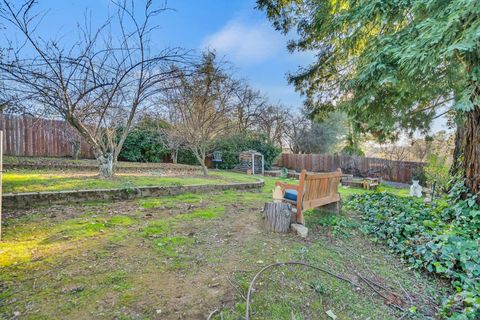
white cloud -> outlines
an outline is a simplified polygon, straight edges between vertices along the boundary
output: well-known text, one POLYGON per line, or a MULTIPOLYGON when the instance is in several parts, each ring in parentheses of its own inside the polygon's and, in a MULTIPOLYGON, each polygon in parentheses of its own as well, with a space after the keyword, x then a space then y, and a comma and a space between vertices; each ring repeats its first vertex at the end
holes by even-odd
POLYGON ((220 30, 204 39, 201 47, 206 48, 214 49, 218 52, 225 55, 230 59, 237 63, 246 65, 259 63, 267 60, 279 54, 285 47, 285 40, 281 34, 277 32, 267 23, 257 23, 247 24, 238 20, 232 20, 220 30))

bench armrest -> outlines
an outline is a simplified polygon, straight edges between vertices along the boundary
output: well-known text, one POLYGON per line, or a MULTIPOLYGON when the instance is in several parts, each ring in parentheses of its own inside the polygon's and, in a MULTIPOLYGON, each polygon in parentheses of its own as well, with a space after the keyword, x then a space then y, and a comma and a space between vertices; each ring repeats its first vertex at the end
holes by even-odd
POLYGON ((277 181, 275 184, 275 186, 280 186, 284 192, 287 189, 299 190, 299 186, 297 185, 290 184, 284 183, 277 181))

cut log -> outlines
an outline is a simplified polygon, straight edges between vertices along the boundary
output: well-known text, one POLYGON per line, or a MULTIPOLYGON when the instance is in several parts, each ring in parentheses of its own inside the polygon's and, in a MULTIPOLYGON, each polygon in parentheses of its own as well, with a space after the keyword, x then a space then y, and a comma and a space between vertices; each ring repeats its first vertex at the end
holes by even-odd
POLYGON ((290 204, 282 203, 265 203, 263 212, 264 224, 267 230, 278 232, 288 232, 290 226, 291 218, 292 213, 290 204))

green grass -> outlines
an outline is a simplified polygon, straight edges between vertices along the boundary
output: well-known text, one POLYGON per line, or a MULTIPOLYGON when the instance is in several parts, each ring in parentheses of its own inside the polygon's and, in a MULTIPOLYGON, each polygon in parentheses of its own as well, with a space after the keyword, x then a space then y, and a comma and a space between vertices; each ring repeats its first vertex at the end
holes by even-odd
POLYGON ((138 202, 140 206, 146 209, 149 209, 161 207, 174 207, 180 204, 190 204, 200 202, 206 195, 199 194, 187 193, 188 194, 183 194, 175 196, 167 197, 145 198, 139 199, 138 202))
MULTIPOLYGON (((22 164, 33 165, 52 165, 68 167, 70 165, 79 166, 98 167, 98 161, 94 159, 81 159, 75 160, 71 158, 47 157, 26 157, 8 156, 4 156, 4 163, 16 165, 22 164)), ((121 168, 158 169, 181 168, 197 169, 200 173, 202 167, 196 166, 182 164, 162 163, 126 162, 128 161, 117 161, 117 167, 121 168)))
POLYGON ((150 174, 125 174, 119 173, 115 177, 108 179, 101 179, 95 174, 90 172, 82 173, 56 171, 52 170, 16 170, 3 173, 3 187, 5 193, 16 192, 29 192, 52 191, 95 189, 124 188, 131 188, 147 186, 168 186, 185 185, 208 184, 225 184, 239 182, 248 182, 257 181, 253 177, 235 173, 227 172, 223 173, 213 172, 208 176, 165 176, 150 174))
POLYGON ((383 184, 379 185, 375 190, 368 190, 361 188, 357 188, 342 186, 339 187, 339 191, 343 198, 346 199, 349 195, 356 194, 360 194, 374 192, 387 192, 392 193, 398 196, 408 196, 409 194, 409 189, 403 188, 397 188, 393 187, 383 184))
POLYGON ((73 246, 80 241, 97 236, 113 234, 135 223, 133 218, 126 216, 116 215, 118 216, 100 218, 98 217, 86 217, 69 219, 56 223, 50 223, 39 217, 29 217, 31 220, 22 219, 13 223, 6 223, 2 240, 0 243, 0 268, 19 263, 26 263, 30 262, 37 256, 48 256, 66 248, 63 246, 68 242, 68 247, 73 246))
POLYGON ((194 241, 190 238, 182 236, 169 236, 167 237, 163 237, 155 241, 155 249, 159 251, 163 256, 171 258, 175 258, 179 256, 178 250, 182 247, 192 244, 194 241))
POLYGON ((127 290, 131 288, 132 286, 130 282, 128 280, 128 272, 125 270, 114 270, 114 271, 107 273, 104 278, 102 282, 102 284, 106 285, 112 288, 116 291, 122 292, 127 290))
POLYGON ((176 215, 172 217, 155 220, 149 222, 143 229, 142 234, 146 237, 158 238, 159 236, 167 234, 174 229, 178 222, 184 221, 203 220, 207 220, 216 218, 223 214, 225 210, 225 206, 215 205, 207 207, 204 208, 200 208, 188 213, 181 213, 176 215))
MULTIPOLYGON (((375 296, 367 287, 357 291, 349 284, 324 273, 301 266, 282 266, 265 272, 257 280, 250 305, 251 319, 330 319, 325 312, 330 310, 340 319, 396 319, 401 313, 396 314, 385 305, 376 301, 375 296)), ((252 269, 258 270, 270 262, 281 261, 303 261, 341 275, 351 274, 354 269, 360 273, 382 278, 388 283, 394 283, 401 282, 403 287, 409 291, 420 283, 426 284, 425 279, 419 279, 420 274, 410 275, 398 265, 393 264, 381 249, 366 247, 361 234, 354 231, 348 239, 331 243, 313 235, 315 241, 304 243, 293 243, 287 240, 279 242, 265 241, 271 250, 265 250, 265 242, 248 242, 241 253, 252 269)), ((234 282, 240 289, 235 304, 222 310, 213 319, 235 320, 245 316, 245 301, 243 297, 255 272, 235 272, 234 282)), ((317 233, 325 233, 326 229, 322 229, 317 233)))
MULTIPOLYGON (((238 173, 222 171, 211 171, 209 176, 205 177, 201 176, 182 176, 172 177, 140 175, 131 175, 119 174, 115 177, 111 179, 100 179, 95 174, 85 173, 85 176, 76 176, 71 172, 22 170, 4 173, 3 178, 3 182, 4 192, 28 192, 74 190, 87 189, 130 188, 145 186, 167 186, 201 184, 220 184, 250 182, 256 181, 256 177, 249 176, 238 173)), ((144 199, 140 201, 144 208, 151 208, 163 206, 172 206, 177 200, 186 203, 195 202, 203 197, 200 195, 187 195, 172 199, 144 199)), ((267 177, 258 177, 265 181, 265 186, 263 190, 266 193, 270 193, 274 186, 275 181, 281 181, 296 184, 298 180, 267 177)), ((352 194, 373 192, 359 188, 346 187, 340 186, 339 191, 344 198, 352 194)), ((394 188, 383 184, 377 188, 377 191, 385 191, 404 196, 408 196, 408 189, 394 188)), ((233 191, 225 195, 230 197, 233 203, 236 199, 236 195, 233 191)))
MULTIPOLYGON (((271 191, 277 178, 265 177, 265 189, 250 191, 229 191, 203 194, 186 194, 119 202, 95 202, 58 208, 36 208, 17 218, 4 219, 3 238, 0 247, 0 313, 10 319, 17 310, 27 319, 56 319, 59 312, 68 319, 149 319, 206 318, 212 310, 221 309, 214 319, 238 319, 244 315, 246 291, 253 275, 265 265, 278 261, 301 260, 355 279, 354 270, 402 293, 398 283, 411 294, 427 295, 434 300, 443 289, 433 280, 405 268, 399 259, 373 243, 362 233, 360 224, 350 213, 334 214, 320 210, 305 211, 306 223, 310 230, 307 242, 292 234, 276 234, 263 230, 260 210, 264 203, 271 200, 271 191), (235 297, 223 305, 224 297, 235 297)), ((329 319, 326 313, 329 309, 341 319, 393 319, 401 315, 389 307, 365 286, 360 290, 325 274, 300 267, 282 267, 265 273, 258 279, 252 299, 252 319, 329 319)), ((242 181, 253 177, 226 172, 213 172, 213 179, 242 181)), ((344 200, 349 194, 374 191, 340 187, 344 200)), ((404 195, 408 191, 381 186, 382 190, 404 195)))
POLYGON ((143 230, 143 235, 146 237, 156 237, 164 234, 168 232, 170 228, 170 221, 166 219, 161 219, 163 220, 158 220, 150 222, 143 230))
MULTIPOLYGON (((360 194, 374 192, 387 192, 392 193, 399 196, 409 196, 409 189, 391 187, 383 183, 374 190, 368 190, 361 188, 350 187, 344 186, 339 186, 339 192, 343 199, 347 199, 349 195, 356 194, 360 194)), ((280 181, 285 183, 294 184, 298 185, 298 180, 292 179, 287 179, 268 177, 261 177, 265 182, 264 193, 271 193, 274 188, 276 181, 280 181)))
POLYGON ((196 210, 191 213, 178 215, 177 218, 178 219, 186 221, 189 221, 197 219, 205 219, 203 220, 213 219, 218 217, 225 211, 225 207, 223 206, 213 206, 215 207, 210 207, 199 209, 196 210))

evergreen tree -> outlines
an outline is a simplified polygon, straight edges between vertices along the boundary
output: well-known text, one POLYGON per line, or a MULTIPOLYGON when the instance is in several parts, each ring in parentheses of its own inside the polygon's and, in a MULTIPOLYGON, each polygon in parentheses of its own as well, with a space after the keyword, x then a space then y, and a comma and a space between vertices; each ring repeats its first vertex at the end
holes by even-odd
POLYGON ((359 132, 370 132, 380 140, 394 138, 400 130, 415 130, 428 131, 432 121, 443 108, 459 113, 465 120, 462 144, 464 180, 472 193, 478 193, 480 186, 480 20, 480 6, 477 0, 455 0, 451 1, 431 0, 393 0, 371 1, 337 0, 257 0, 258 7, 266 12, 268 17, 277 29, 285 33, 296 30, 300 38, 289 43, 290 51, 314 51, 317 58, 315 62, 290 76, 290 80, 300 92, 306 95, 306 106, 314 113, 322 115, 339 108, 349 114, 359 132))

